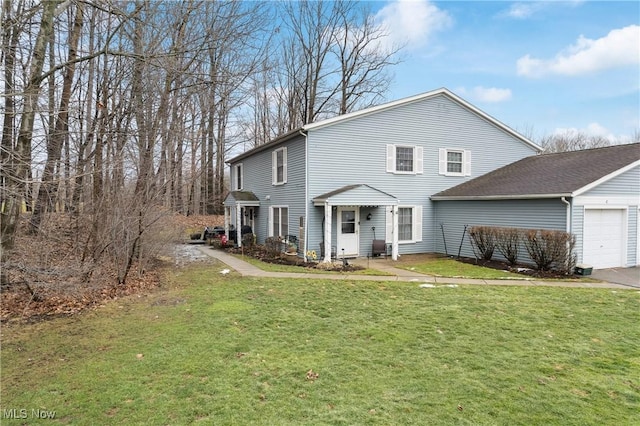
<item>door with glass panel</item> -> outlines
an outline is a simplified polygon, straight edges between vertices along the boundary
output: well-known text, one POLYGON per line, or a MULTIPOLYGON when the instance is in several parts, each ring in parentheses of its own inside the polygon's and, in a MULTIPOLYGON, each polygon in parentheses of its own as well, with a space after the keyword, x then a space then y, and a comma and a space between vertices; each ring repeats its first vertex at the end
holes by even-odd
POLYGON ((359 256, 359 209, 356 207, 339 207, 337 211, 337 256, 340 257, 344 254, 344 256, 349 257, 359 256))

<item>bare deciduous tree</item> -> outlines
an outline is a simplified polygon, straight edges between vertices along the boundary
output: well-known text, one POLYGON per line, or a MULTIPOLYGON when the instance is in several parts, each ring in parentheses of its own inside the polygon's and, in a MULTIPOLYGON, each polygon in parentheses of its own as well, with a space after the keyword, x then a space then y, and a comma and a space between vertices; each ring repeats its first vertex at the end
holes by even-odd
POLYGON ((539 143, 547 153, 572 151, 609 146, 611 143, 609 139, 601 136, 589 135, 582 132, 566 132, 543 137, 539 142, 539 143))

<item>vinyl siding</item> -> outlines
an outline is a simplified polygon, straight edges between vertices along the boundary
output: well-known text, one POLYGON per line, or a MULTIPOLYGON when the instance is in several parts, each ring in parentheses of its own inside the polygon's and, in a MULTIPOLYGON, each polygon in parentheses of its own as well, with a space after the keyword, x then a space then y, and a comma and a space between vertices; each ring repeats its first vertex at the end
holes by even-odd
MULTIPOLYGON (((468 233, 465 233, 465 226, 487 226, 510 227, 531 229, 566 230, 566 205, 559 199, 544 199, 540 200, 507 200, 485 201, 436 201, 436 212, 433 226, 436 230, 436 252, 457 255, 459 250, 462 256, 474 257, 468 233)), ((526 251, 520 257, 527 262, 526 251)), ((497 252, 493 255, 498 259, 502 256, 497 252)))
MULTIPOLYGON (((304 138, 300 136, 266 150, 240 160, 243 165, 244 181, 243 187, 245 191, 251 191, 257 196, 260 202, 260 206, 257 210, 254 233, 256 233, 258 244, 262 244, 269 234, 269 210, 271 206, 289 206, 289 234, 299 237, 299 217, 304 216, 305 202, 305 149, 304 138), (287 183, 280 185, 272 185, 272 151, 283 147, 287 147, 287 183)), ((230 166, 232 171, 236 163, 231 163, 230 166)))
POLYGON ((634 196, 640 198, 640 171, 640 166, 639 166, 625 172, 608 181, 601 184, 581 195, 582 197, 595 196, 618 196, 623 195, 634 196))
MULTIPOLYGON (((338 123, 329 126, 310 130, 308 138, 309 156, 309 202, 313 198, 346 185, 363 183, 396 197, 401 205, 409 206, 422 205, 422 242, 399 245, 400 254, 436 251, 436 238, 441 230, 434 228, 435 221, 433 204, 428 198, 433 194, 535 153, 534 148, 511 135, 444 95, 439 95, 338 123), (387 143, 423 147, 423 174, 395 174, 387 172, 387 143), (471 176, 444 176, 439 174, 439 148, 467 150, 471 152, 471 176)), ((374 226, 377 239, 384 239, 385 222, 384 207, 361 210, 360 251, 364 256, 370 249, 374 226), (372 212, 372 220, 365 223, 363 219, 368 212, 372 212)), ((311 247, 317 247, 322 239, 322 222, 324 211, 322 207, 313 207, 310 203, 309 234, 311 247)))
POLYGON ((640 212, 638 206, 628 209, 628 236, 629 236, 627 244, 627 262, 626 266, 633 266, 640 265, 640 258, 638 252, 639 243, 638 238, 640 235, 639 225, 640 227, 640 212))

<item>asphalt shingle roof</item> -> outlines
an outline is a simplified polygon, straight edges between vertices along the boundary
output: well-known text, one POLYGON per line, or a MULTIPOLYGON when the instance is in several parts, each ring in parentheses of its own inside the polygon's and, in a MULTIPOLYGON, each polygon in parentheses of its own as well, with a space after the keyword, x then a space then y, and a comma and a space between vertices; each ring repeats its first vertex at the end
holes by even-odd
POLYGON ((628 165, 640 160, 640 142, 578 151, 544 154, 528 157, 484 175, 434 195, 431 199, 466 198, 499 198, 556 196, 568 196, 580 189, 628 165))

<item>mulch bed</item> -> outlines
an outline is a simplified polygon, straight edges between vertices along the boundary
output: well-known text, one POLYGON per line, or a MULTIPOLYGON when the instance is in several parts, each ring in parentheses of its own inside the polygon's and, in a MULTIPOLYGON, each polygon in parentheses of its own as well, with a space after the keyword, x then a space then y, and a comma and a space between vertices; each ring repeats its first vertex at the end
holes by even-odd
POLYGON ((542 271, 536 270, 534 266, 530 265, 522 264, 511 266, 506 262, 492 259, 487 261, 487 260, 465 257, 455 258, 461 262, 485 267, 503 271, 508 271, 525 275, 535 278, 546 279, 563 279, 580 278, 580 276, 574 275, 569 275, 556 271, 542 271))
POLYGON ((341 262, 326 263, 312 262, 306 262, 296 254, 287 254, 279 252, 274 252, 267 250, 265 246, 257 245, 253 245, 255 246, 238 248, 236 247, 228 247, 224 249, 231 254, 241 254, 252 257, 266 263, 284 265, 299 266, 311 269, 317 269, 325 271, 343 272, 351 272, 366 269, 360 266, 349 264, 345 265, 341 262))

